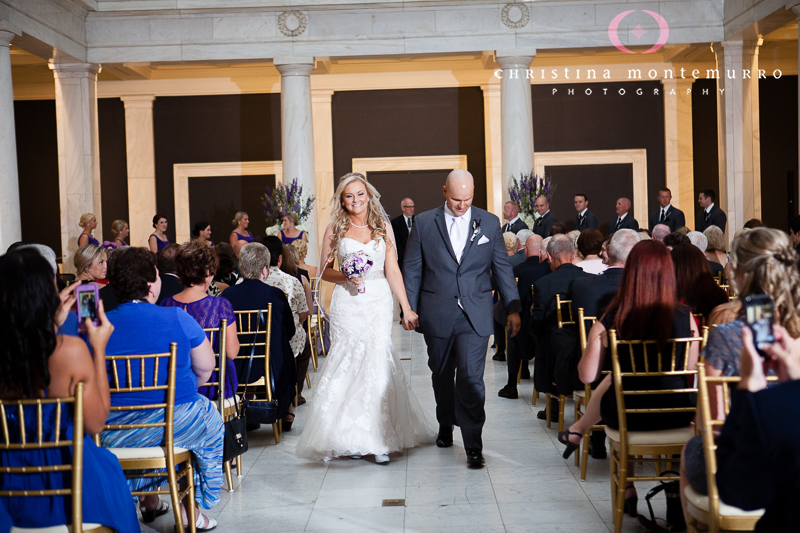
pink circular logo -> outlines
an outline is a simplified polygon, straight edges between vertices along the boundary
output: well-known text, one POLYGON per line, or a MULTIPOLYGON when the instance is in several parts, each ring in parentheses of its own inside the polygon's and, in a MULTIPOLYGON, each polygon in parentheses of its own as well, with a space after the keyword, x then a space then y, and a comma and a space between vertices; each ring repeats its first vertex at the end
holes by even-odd
MULTIPOLYGON (((618 50, 631 54, 636 54, 636 52, 630 50, 623 45, 619 39, 618 30, 620 24, 625 17, 637 10, 628 10, 617 15, 611 22, 608 28, 608 35, 611 42, 618 50)), ((669 34, 669 27, 666 21, 660 14, 646 10, 641 10, 654 18, 659 26, 660 34, 656 43, 649 49, 641 53, 646 54, 654 52, 662 48, 667 41, 669 34)), ((648 31, 642 29, 638 24, 631 32, 639 39, 648 31)))

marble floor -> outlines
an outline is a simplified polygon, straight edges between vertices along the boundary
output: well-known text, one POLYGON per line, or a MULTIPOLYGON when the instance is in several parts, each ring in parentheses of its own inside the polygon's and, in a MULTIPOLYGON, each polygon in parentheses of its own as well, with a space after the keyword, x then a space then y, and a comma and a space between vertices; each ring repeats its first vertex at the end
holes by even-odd
MULTIPOLYGON (((485 374, 487 421, 483 431, 485 468, 478 470, 468 469, 457 428, 454 447, 439 450, 434 444, 391 455, 390 465, 378 465, 370 458, 359 460, 310 461, 296 457, 293 450, 303 429, 306 406, 299 407, 292 432, 284 433, 277 446, 268 427, 249 433, 249 451, 243 458, 243 478, 234 477, 235 493, 223 491, 220 503, 208 513, 219 521, 218 533, 301 532, 346 531, 350 533, 371 532, 466 533, 525 532, 548 533, 556 532, 589 533, 613 531, 610 499, 609 460, 589 460, 587 480, 580 482, 580 469, 561 457, 563 446, 556 441, 556 422, 550 430, 535 415, 544 405, 544 398, 531 407, 532 380, 521 381, 518 401, 499 398, 496 392, 506 383, 506 364, 491 361, 492 349, 488 349, 485 374), (405 506, 382 506, 382 501, 404 499, 405 506)), ((394 325, 393 337, 414 392, 433 420, 435 406, 423 337, 394 325)), ((172 533, 173 523, 171 513, 150 524, 158 533, 172 533)), ((639 513, 647 512, 644 496, 653 483, 639 483, 639 513)), ((662 492, 652 501, 656 516, 665 516, 665 499, 662 492)), ((625 516, 623 532, 641 532, 636 519, 625 516)), ((303 392, 309 403, 314 401, 313 372, 311 389, 303 392)), ((572 421, 572 402, 568 402, 567 421, 572 421)), ((152 533, 153 529, 143 524, 141 530, 152 533)))

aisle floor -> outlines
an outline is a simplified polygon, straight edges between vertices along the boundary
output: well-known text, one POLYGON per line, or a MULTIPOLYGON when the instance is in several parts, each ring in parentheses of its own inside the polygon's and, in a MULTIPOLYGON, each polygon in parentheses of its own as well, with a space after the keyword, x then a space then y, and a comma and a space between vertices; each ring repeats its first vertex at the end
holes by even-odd
MULTIPOLYGON (((548 533, 560 532, 589 533, 613 531, 610 499, 609 460, 589 459, 587 481, 580 482, 580 469, 560 456, 564 447, 556 441, 557 423, 550 430, 535 414, 545 406, 543 396, 531 407, 532 380, 521 381, 518 400, 501 399, 496 393, 506 382, 506 364, 492 361, 493 348, 488 350, 485 376, 487 421, 483 431, 485 469, 468 469, 457 428, 454 447, 443 449, 428 445, 392 455, 389 465, 377 465, 371 457, 362 460, 342 459, 328 462, 299 459, 294 452, 309 404, 299 407, 292 432, 285 432, 277 446, 268 427, 249 433, 250 450, 243 458, 243 478, 234 477, 235 493, 223 491, 220 503, 207 514, 218 519, 218 533, 311 532, 346 531, 350 533, 372 532, 465 533, 525 532, 548 533), (383 500, 405 500, 405 506, 383 506, 383 500)), ((414 392, 431 418, 435 420, 435 406, 423 336, 405 331, 395 323, 392 335, 414 392)), ((173 521, 170 513, 150 525, 161 533, 173 533, 173 521)), ((640 514, 646 512, 644 496, 653 483, 638 484, 640 514)), ((665 516, 664 493, 653 499, 655 516, 665 516)), ((624 517, 623 532, 642 531, 635 518, 624 517)), ((312 388, 303 392, 310 405, 314 400, 314 378, 318 375, 311 371, 312 388)), ((572 401, 567 403, 567 423, 572 422, 572 401)), ((143 523, 141 530, 152 533, 143 523)), ((320 373, 325 358, 320 358, 320 373)))

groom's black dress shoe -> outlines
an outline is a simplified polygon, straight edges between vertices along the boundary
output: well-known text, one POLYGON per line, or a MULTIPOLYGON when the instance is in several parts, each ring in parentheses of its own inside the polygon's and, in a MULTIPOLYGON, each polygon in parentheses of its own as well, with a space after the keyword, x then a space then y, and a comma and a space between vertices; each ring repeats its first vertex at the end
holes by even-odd
POLYGON ((467 458, 467 462, 468 466, 473 467, 479 467, 483 466, 485 462, 480 449, 467 449, 466 452, 467 458))
POLYGON ((516 385, 506 385, 498 392, 498 396, 509 399, 518 399, 518 391, 516 385))
POLYGON ((497 361, 501 362, 506 361, 506 356, 504 351, 498 351, 493 355, 492 359, 493 361, 497 361))
POLYGON ((446 427, 441 425, 436 442, 437 447, 444 448, 453 446, 453 426, 446 427))

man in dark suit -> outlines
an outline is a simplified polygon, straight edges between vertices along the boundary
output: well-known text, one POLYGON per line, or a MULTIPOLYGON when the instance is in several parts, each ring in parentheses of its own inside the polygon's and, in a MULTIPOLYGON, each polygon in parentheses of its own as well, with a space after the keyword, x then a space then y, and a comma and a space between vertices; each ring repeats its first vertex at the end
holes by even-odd
POLYGON ((414 219, 415 204, 413 200, 409 198, 404 198, 401 203, 402 214, 391 221, 392 227, 397 245, 398 263, 402 271, 404 253, 410 232, 413 225, 414 219))
POLYGON ((715 225, 724 232, 726 227, 727 217, 725 213, 719 207, 715 205, 715 192, 711 188, 699 193, 698 200, 701 210, 698 214, 696 222, 696 231, 703 232, 708 226, 715 225))
POLYGON ((157 264, 161 279, 161 291, 158 299, 155 305, 160 305, 161 302, 168 297, 173 296, 183 291, 184 287, 181 283, 179 278, 175 272, 174 261, 175 256, 180 245, 176 243, 172 243, 161 249, 157 255, 157 264))
POLYGON ((630 229, 635 231, 639 231, 639 224, 633 217, 630 212, 631 206, 630 200, 626 198, 619 198, 616 203, 615 210, 618 217, 610 222, 608 233, 610 235, 620 229, 630 229))
POLYGON ((509 201, 504 204, 503 213, 503 218, 508 222, 502 226, 502 232, 511 232, 516 234, 523 229, 529 229, 526 223, 519 218, 519 205, 515 202, 509 201))
POLYGON ((573 222, 573 230, 582 231, 586 229, 599 229, 599 224, 597 218, 592 212, 588 210, 588 201, 587 196, 583 193, 577 193, 574 198, 574 204, 577 214, 573 222))
POLYGON ((671 233, 679 228, 685 226, 685 216, 683 212, 671 205, 671 201, 672 197, 670 189, 664 188, 659 191, 658 195, 659 209, 651 213, 649 217, 649 227, 652 232, 656 225, 661 224, 668 226, 671 233))
POLYGON ((525 261, 517 265, 512 268, 515 278, 519 278, 522 272, 540 263, 541 246, 543 239, 538 235, 532 234, 527 237, 525 244, 525 261))
MULTIPOLYGON (((555 392, 553 386, 555 354, 550 343, 550 336, 557 330, 557 318, 555 302, 555 294, 560 294, 562 299, 568 299, 572 291, 573 282, 577 279, 592 276, 571 263, 576 250, 568 236, 555 235, 546 247, 552 273, 541 278, 534 284, 533 307, 529 327, 535 341, 534 386, 539 392, 555 392)), ((537 414, 538 418, 545 419, 545 410, 537 414)))
POLYGON ((527 362, 533 358, 533 340, 529 332, 529 324, 533 302, 532 291, 533 284, 544 276, 551 273, 550 264, 547 258, 546 247, 552 238, 542 239, 537 234, 528 238, 528 250, 533 252, 533 243, 537 242, 539 246, 538 258, 542 261, 521 271, 518 276, 517 286, 522 308, 520 333, 515 337, 509 339, 507 368, 508 374, 507 385, 500 390, 498 395, 505 398, 514 399, 518 398, 517 383, 517 376, 520 372, 520 366, 522 365, 521 379, 530 379, 530 372, 527 362))
MULTIPOLYGON (((496 291, 494 300, 496 300, 493 313, 494 319, 494 346, 496 351, 492 358, 495 361, 506 361, 505 325, 507 318, 503 304, 498 297, 499 289, 495 276, 492 276, 492 289, 496 291)), ((529 229, 526 228, 519 231, 517 235, 517 252, 507 258, 514 272, 516 278, 518 270, 526 261, 526 248, 524 245, 528 235, 534 235, 529 229)))
POLYGON ((557 221, 550 211, 549 201, 545 196, 540 196, 535 200, 534 208, 539 215, 534 225, 533 232, 544 239, 549 236, 550 229, 557 221))

